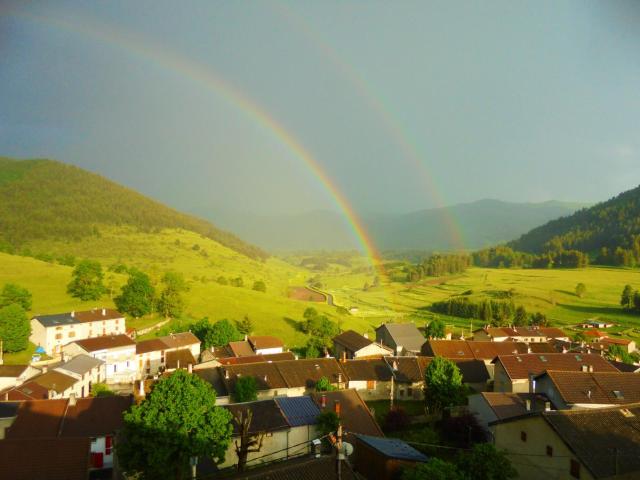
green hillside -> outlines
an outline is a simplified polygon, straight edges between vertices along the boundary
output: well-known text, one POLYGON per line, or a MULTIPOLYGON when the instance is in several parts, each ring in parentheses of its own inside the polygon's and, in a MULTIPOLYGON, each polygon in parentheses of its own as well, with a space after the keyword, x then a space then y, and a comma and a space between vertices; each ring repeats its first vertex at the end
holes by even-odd
POLYGON ((4 242, 6 248, 29 249, 33 240, 50 240, 77 241, 86 237, 101 235, 98 225, 117 226, 130 226, 149 232, 164 228, 179 228, 196 232, 251 258, 264 259, 269 256, 259 248, 246 243, 231 233, 221 230, 204 220, 181 213, 98 175, 73 166, 50 160, 15 160, 0 157, 0 240, 4 242))
POLYGON ((618 248, 629 250, 635 249, 636 238, 640 233, 640 186, 590 208, 583 209, 571 215, 554 220, 532 230, 508 245, 516 250, 537 253, 553 250, 566 249, 573 249, 585 252, 598 252, 605 247, 609 252, 613 252, 618 248))

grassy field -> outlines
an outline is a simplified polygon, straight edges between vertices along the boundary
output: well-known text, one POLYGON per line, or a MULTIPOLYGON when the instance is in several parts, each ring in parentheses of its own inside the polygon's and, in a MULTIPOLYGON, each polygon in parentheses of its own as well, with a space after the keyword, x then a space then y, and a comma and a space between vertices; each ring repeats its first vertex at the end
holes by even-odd
MULTIPOLYGON (((79 258, 93 258, 101 261, 105 269, 114 263, 141 268, 157 283, 164 271, 175 270, 183 273, 189 284, 185 317, 195 319, 207 317, 212 321, 226 318, 235 320, 247 315, 254 321, 255 333, 280 336, 288 347, 301 347, 308 339, 298 328, 305 308, 312 306, 339 323, 341 328, 371 333, 383 321, 412 321, 421 326, 437 316, 427 309, 433 302, 466 292, 471 299, 495 298, 502 292, 513 289, 514 303, 525 306, 530 313, 545 312, 553 325, 569 327, 583 320, 597 318, 611 320, 620 325, 614 331, 640 340, 640 317, 625 313, 619 306, 619 296, 626 283, 640 288, 640 270, 590 267, 578 270, 505 270, 472 268, 462 275, 426 279, 415 284, 383 282, 375 287, 363 288, 374 284, 375 273, 362 257, 353 257, 350 267, 335 264, 320 272, 298 267, 296 261, 271 258, 265 262, 252 260, 198 234, 180 230, 165 230, 153 233, 142 233, 129 228, 100 228, 100 235, 77 242, 35 242, 30 245, 32 251, 60 254, 72 254, 79 258), (290 288, 303 285, 312 277, 323 284, 322 290, 332 295, 336 305, 350 309, 352 314, 341 314, 339 309, 322 303, 297 300, 289 297, 290 288), (243 277, 244 287, 235 287, 218 283, 219 276, 227 278, 243 277), (582 299, 573 293, 578 282, 586 284, 587 292, 582 299), (267 288, 266 294, 251 289, 255 280, 265 281, 267 288)), ((43 314, 114 305, 108 294, 98 301, 82 302, 70 297, 65 291, 73 268, 28 258, 0 253, 0 285, 14 281, 33 292, 33 313, 43 314)), ((457 332, 479 327, 482 322, 444 316, 439 316, 457 332)), ((127 276, 107 271, 104 282, 117 292, 127 276)), ((128 319, 128 325, 138 328, 152 325, 161 319, 152 316, 141 319, 128 319)))

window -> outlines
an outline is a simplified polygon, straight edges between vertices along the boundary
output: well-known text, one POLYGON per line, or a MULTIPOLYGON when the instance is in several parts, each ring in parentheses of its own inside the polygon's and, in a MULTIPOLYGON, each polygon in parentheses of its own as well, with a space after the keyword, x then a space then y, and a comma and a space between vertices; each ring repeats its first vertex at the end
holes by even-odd
POLYGON ((60 340, 62 338, 62 334, 61 333, 57 333, 55 336, 56 341, 57 340, 60 340))
POLYGON ((522 442, 526 442, 527 440, 527 433, 523 431, 521 431, 520 436, 522 442))
POLYGON ((365 387, 369 390, 374 390, 375 388, 375 381, 371 380, 367 380, 367 387, 365 387))
POLYGON ((546 448, 546 455, 550 457, 554 456, 553 455, 553 447, 549 445, 547 445, 546 448))
POLYGON ((570 459, 570 475, 574 478, 580 479, 580 463, 574 459, 570 459))
POLYGON ((68 334, 68 338, 73 338, 75 337, 75 333, 74 331, 70 331, 68 334))
POLYGON ((408 387, 407 390, 407 395, 408 397, 412 397, 413 395, 413 389, 412 387, 408 387))
POLYGON ((399 396, 402 397, 404 396, 404 391, 405 393, 404 389, 400 389, 399 392, 399 396))

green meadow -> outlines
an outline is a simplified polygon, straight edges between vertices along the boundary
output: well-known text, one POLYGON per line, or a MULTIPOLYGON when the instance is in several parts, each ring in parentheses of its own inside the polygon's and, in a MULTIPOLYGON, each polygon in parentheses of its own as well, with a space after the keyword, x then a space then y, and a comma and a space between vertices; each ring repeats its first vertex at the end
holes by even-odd
MULTIPOLYGON (((597 318, 610 320, 619 325, 613 332, 640 340, 640 317, 624 312, 619 305, 620 292, 626 283, 640 288, 640 271, 632 269, 595 267, 573 270, 469 269, 463 274, 450 277, 428 278, 413 284, 384 281, 373 287, 376 274, 363 257, 351 257, 348 266, 332 264, 320 271, 300 267, 300 258, 292 257, 280 258, 272 257, 265 261, 253 260, 198 234, 184 230, 168 229, 145 233, 129 227, 100 227, 97 234, 79 241, 29 242, 30 251, 60 255, 67 254, 99 260, 105 271, 105 283, 116 295, 128 276, 109 271, 110 266, 118 264, 136 267, 148 273, 156 283, 167 269, 182 272, 189 284, 184 322, 207 317, 212 321, 223 319, 239 320, 247 314, 254 322, 256 334, 279 336, 291 348, 303 346, 308 338, 298 329, 304 310, 311 305, 338 323, 342 329, 351 329, 372 334, 375 327, 384 321, 415 322, 419 327, 439 316, 457 333, 468 335, 469 329, 480 327, 482 322, 433 314, 428 307, 434 302, 465 293, 470 299, 496 298, 510 289, 515 305, 524 305, 529 313, 544 312, 552 324, 569 328, 584 320, 597 318), (312 278, 322 284, 321 290, 332 295, 335 305, 297 300, 288 297, 290 287, 304 285, 312 278), (243 279, 243 287, 219 284, 218 277, 243 279), (574 293, 577 282, 586 284, 587 292, 582 299, 574 293), (265 293, 252 290, 252 284, 258 280, 264 281, 268 289, 265 293), (336 307, 345 307, 350 314, 336 307)), ((43 314, 114 305, 110 295, 105 295, 100 301, 80 302, 65 293, 73 268, 25 257, 0 253, 0 285, 14 281, 33 292, 33 314, 43 314)), ((164 319, 155 316, 128 320, 128 325, 137 328, 150 326, 164 319)), ((25 360, 27 353, 7 356, 6 362, 25 360)))

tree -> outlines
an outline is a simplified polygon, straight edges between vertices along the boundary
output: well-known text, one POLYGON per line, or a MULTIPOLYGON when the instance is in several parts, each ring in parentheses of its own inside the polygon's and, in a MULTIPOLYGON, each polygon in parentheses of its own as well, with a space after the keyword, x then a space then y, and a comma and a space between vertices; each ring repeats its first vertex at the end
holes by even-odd
POLYGON ((462 376, 460 370, 454 362, 443 357, 436 356, 428 366, 425 372, 425 401, 430 411, 435 412, 441 412, 447 406, 459 404, 464 397, 464 387, 462 383, 462 376))
POLYGON ((191 329, 196 336, 201 340, 203 348, 207 349, 211 347, 211 346, 218 347, 226 345, 232 341, 237 341, 242 339, 242 335, 238 331, 233 323, 226 319, 220 320, 212 324, 205 318, 193 325, 191 329))
POLYGON ((237 321, 235 322, 238 332, 243 335, 250 335, 253 330, 254 326, 248 315, 245 315, 241 321, 237 321))
POLYGON ((307 342, 304 349, 304 354, 305 358, 316 358, 320 357, 321 353, 324 348, 324 346, 321 341, 316 338, 311 337, 307 342))
POLYGON ((228 280, 223 276, 219 276, 216 281, 221 285, 228 285, 228 280))
POLYGON ((318 430, 321 435, 325 435, 329 433, 336 432, 339 424, 339 418, 337 414, 332 410, 326 410, 318 415, 316 419, 316 426, 318 430))
POLYGON ((531 325, 536 326, 547 326, 548 322, 546 315, 545 315, 540 312, 536 312, 536 313, 532 315, 530 321, 531 325))
POLYGON ((239 427, 240 433, 240 442, 235 439, 235 450, 238 458, 237 469, 240 472, 244 471, 249 453, 253 453, 260 452, 263 442, 265 436, 265 432, 251 433, 251 427, 253 416, 253 412, 249 409, 245 409, 239 411, 234 414, 234 418, 239 427))
POLYGON ((264 292, 262 293, 266 292, 266 286, 265 282, 261 280, 256 280, 258 281, 254 281, 252 289, 255 291, 264 292))
POLYGON ((635 290, 633 297, 633 309, 637 312, 639 312, 640 310, 640 292, 636 291, 635 290))
POLYGON ((578 297, 581 298, 585 295, 587 290, 585 284, 583 283, 578 283, 576 286, 575 292, 578 297))
POLYGON ((633 304, 633 298, 635 292, 631 285, 626 284, 624 288, 622 293, 620 303, 624 308, 631 309, 633 304))
POLYGON ((91 300, 98 300, 105 292, 105 288, 103 284, 103 274, 100 262, 89 260, 82 260, 77 264, 72 273, 72 278, 70 282, 67 286, 67 293, 74 297, 84 301, 91 300))
POLYGON ((445 325, 443 321, 439 319, 434 319, 426 326, 425 331, 425 336, 430 339, 441 339, 445 338, 445 325))
POLYGON ((194 457, 211 457, 216 464, 222 462, 231 439, 233 429, 231 423, 232 416, 228 411, 215 405, 216 395, 212 387, 206 382, 198 377, 183 370, 177 370, 172 374, 159 380, 145 400, 138 405, 133 405, 124 415, 124 428, 116 450, 121 467, 129 473, 138 474, 141 479, 173 478, 180 479, 187 478, 190 459, 194 457))
POLYGON ((236 380, 233 394, 234 400, 238 403, 248 402, 257 400, 257 396, 258 386, 255 377, 251 376, 242 376, 236 380))
POLYGON ((461 453, 457 460, 457 465, 461 473, 463 478, 470 478, 474 480, 508 480, 517 476, 517 472, 514 468, 504 452, 497 450, 494 445, 486 443, 480 443, 474 445, 470 452, 461 453))
POLYGON ((137 318, 152 312, 155 301, 155 289, 152 284, 148 275, 136 269, 130 269, 128 281, 122 288, 120 295, 113 299, 119 311, 130 314, 137 318))
POLYGON ((325 376, 319 378, 315 385, 315 389, 318 393, 319 392, 333 391, 337 389, 330 383, 329 379, 325 376))
POLYGON ((20 304, 13 303, 4 307, 0 308, 0 337, 3 341, 3 350, 7 352, 17 352, 26 349, 29 343, 29 337, 31 333, 31 328, 30 323, 25 311, 20 304))
POLYGON ((516 326, 526 326, 527 322, 528 316, 526 309, 524 306, 520 305, 516 309, 514 314, 513 323, 516 326))
POLYGON ((181 315, 185 306, 185 302, 182 294, 189 289, 182 274, 178 272, 168 271, 162 277, 162 281, 164 288, 160 295, 158 302, 158 311, 167 318, 172 317, 177 317, 181 315))
POLYGON ((415 467, 405 469, 400 480, 423 480, 427 479, 432 480, 462 480, 463 478, 456 465, 438 458, 433 458, 428 461, 429 462, 416 464, 415 467))
POLYGON ((0 295, 0 308, 13 304, 18 304, 26 311, 30 310, 32 305, 32 294, 26 289, 16 284, 10 283, 4 284, 4 286, 0 295))
POLYGON ((612 360, 619 361, 629 364, 634 364, 634 359, 629 352, 619 345, 611 345, 608 349, 607 353, 607 357, 612 360))
POLYGON ((117 395, 109 387, 106 383, 96 383, 91 386, 91 397, 99 397, 112 396, 117 395))

